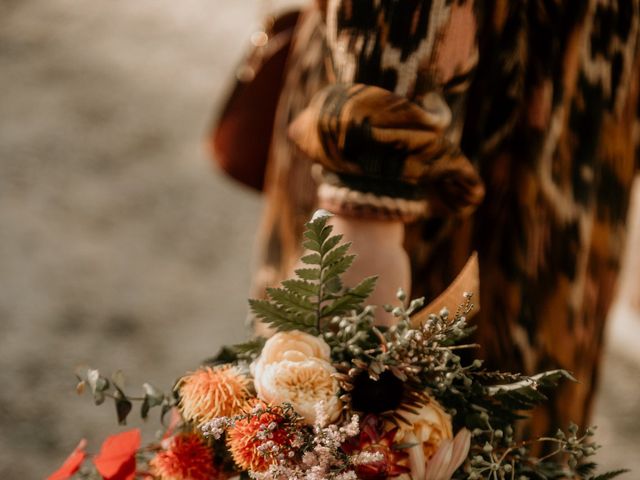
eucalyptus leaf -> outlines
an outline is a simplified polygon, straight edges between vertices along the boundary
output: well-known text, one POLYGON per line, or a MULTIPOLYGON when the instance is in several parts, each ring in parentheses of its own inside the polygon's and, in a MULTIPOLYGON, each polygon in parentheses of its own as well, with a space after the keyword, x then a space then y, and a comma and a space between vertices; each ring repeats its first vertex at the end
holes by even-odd
POLYGON ((130 400, 125 396, 121 392, 121 390, 117 390, 114 396, 114 401, 119 425, 126 425, 126 420, 128 416, 132 409, 132 404, 130 400))
POLYGON ((151 408, 147 396, 145 396, 141 404, 140 411, 140 415, 143 420, 147 420, 150 409, 151 408))
POLYGON ((152 407, 160 405, 163 401, 165 397, 164 393, 149 383, 143 383, 143 389, 145 393, 145 399, 148 399, 150 406, 152 407))
POLYGON ((125 378, 124 374, 122 370, 118 370, 111 375, 111 379, 113 383, 118 389, 123 390, 125 385, 125 378))
POLYGON ((94 399, 95 404, 99 405, 103 403, 105 399, 104 392, 110 387, 109 381, 105 377, 101 376, 97 369, 89 369, 87 372, 87 380, 91 388, 94 399))
POLYGON ((97 391, 93 393, 93 396, 95 405, 100 405, 103 403, 104 403, 106 397, 105 396, 104 392, 100 391, 97 391))

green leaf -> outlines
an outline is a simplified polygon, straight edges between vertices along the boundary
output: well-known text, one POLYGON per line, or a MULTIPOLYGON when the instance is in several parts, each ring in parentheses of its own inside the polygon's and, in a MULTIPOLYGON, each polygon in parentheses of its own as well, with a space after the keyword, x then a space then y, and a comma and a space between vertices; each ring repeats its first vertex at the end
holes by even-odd
POLYGON ((145 421, 148 417, 149 411, 151 407, 150 403, 147 397, 145 396, 141 405, 140 414, 141 418, 145 421))
POLYGON ((143 389, 145 392, 144 398, 141 407, 141 418, 146 420, 147 419, 150 408, 161 405, 165 398, 163 393, 157 389, 152 385, 148 383, 143 383, 143 389))
POLYGON ((630 471, 629 469, 617 469, 619 470, 610 471, 592 478, 592 480, 609 480, 614 478, 622 474, 626 473, 630 471))
POLYGON ((377 276, 372 276, 366 278, 362 281, 356 286, 349 290, 351 294, 360 298, 364 301, 365 299, 369 297, 375 288, 378 278, 377 276))
POLYGON ((146 397, 150 399, 151 406, 156 406, 161 404, 164 398, 163 392, 159 390, 150 383, 144 383, 143 388, 146 397))
POLYGON ((321 244, 325 244, 324 243, 330 236, 333 229, 333 227, 331 226, 325 226, 321 231, 319 235, 319 239, 321 244))
POLYGON ((279 331, 300 330, 315 334, 321 333, 323 318, 330 315, 338 315, 345 312, 359 309, 375 287, 375 278, 366 279, 351 290, 345 290, 340 277, 353 263, 355 255, 348 255, 350 243, 340 245, 342 235, 331 235, 333 227, 327 224, 328 216, 320 216, 306 224, 306 230, 303 235, 305 239, 303 246, 309 251, 301 260, 304 264, 316 266, 312 268, 302 268, 295 270, 297 278, 284 281, 279 288, 267 288, 267 300, 250 300, 251 311, 260 319, 279 331))
POLYGON ((320 254, 316 253, 311 253, 313 254, 306 255, 301 258, 301 261, 306 264, 313 265, 320 265, 322 260, 320 254))
POLYGON ((296 279, 290 279, 282 282, 282 284, 285 288, 298 295, 305 297, 313 296, 317 295, 319 289, 317 284, 314 284, 308 281, 296 279))
POLYGON ((246 342, 234 345, 231 347, 234 352, 236 352, 237 356, 246 357, 256 356, 260 354, 264 345, 266 341, 266 337, 258 336, 246 342))
POLYGON ((321 247, 320 243, 315 240, 307 239, 309 240, 304 241, 303 243, 303 247, 308 250, 312 251, 317 252, 321 251, 321 247))
POLYGON ((319 248, 313 251, 320 251, 320 253, 323 257, 325 255, 332 249, 342 240, 343 236, 342 234, 332 236, 325 241, 319 248))
POLYGON ((324 275, 325 282, 333 277, 341 275, 347 271, 350 267, 355 259, 355 255, 349 255, 342 258, 328 267, 324 275))
POLYGON ((232 363, 238 360, 238 353, 233 346, 222 346, 214 356, 205 359, 202 363, 205 365, 218 365, 232 363))
POLYGON ((348 251, 352 243, 345 243, 336 248, 327 254, 324 258, 323 262, 323 266, 328 266, 343 259, 348 251))
POLYGON ((295 270, 296 275, 302 279, 305 280, 311 281, 320 279, 320 269, 316 268, 304 268, 295 270))
POLYGON ((326 224, 330 216, 321 216, 309 222, 305 225, 307 229, 303 235, 307 238, 316 241, 321 244, 328 238, 333 228, 332 226, 327 226, 326 224))
POLYGON ((593 475, 597 467, 597 463, 593 462, 588 462, 584 463, 578 464, 575 470, 577 474, 578 474, 580 478, 586 478, 593 475))
POLYGON ((566 371, 559 369, 540 373, 529 377, 522 377, 522 379, 514 383, 499 385, 488 387, 488 391, 489 395, 495 395, 508 392, 524 392, 536 388, 554 386, 563 378, 576 381, 574 377, 566 371))
POLYGON ((268 296, 274 301, 285 308, 291 313, 298 314, 306 314, 314 311, 314 307, 309 300, 304 297, 298 295, 284 289, 276 288, 268 288, 267 291, 268 296))
POLYGON ((338 294, 342 290, 343 286, 342 282, 339 276, 334 276, 324 282, 324 287, 325 291, 331 294, 338 294))
POLYGON ((323 229, 325 228, 328 217, 324 216, 312 220, 305 224, 306 229, 304 233, 304 236, 311 239, 318 239, 323 229))
POLYGON ((251 308, 258 318, 262 319, 268 324, 279 331, 299 330, 317 334, 313 314, 302 317, 289 314, 284 308, 272 301, 264 300, 249 300, 251 308))
POLYGON ((103 403, 105 399, 105 395, 104 392, 109 389, 110 384, 108 380, 100 374, 97 369, 88 369, 87 374, 87 380, 91 388, 94 399, 95 404, 99 405, 103 403))
POLYGON ((117 389, 114 398, 118 422, 121 425, 126 425, 126 420, 128 415, 132 409, 132 404, 127 397, 123 394, 121 390, 117 389))
POLYGON ((118 370, 112 374, 111 377, 112 382, 116 388, 120 389, 121 391, 124 387, 125 383, 125 378, 124 374, 122 370, 118 370))
POLYGON ((281 307, 267 300, 248 300, 252 311, 258 318, 271 322, 272 321, 281 321, 285 322, 290 321, 286 311, 281 307))
POLYGON ((335 300, 331 303, 323 307, 321 314, 322 318, 333 316, 353 310, 358 309, 368 297, 375 287, 377 277, 368 277, 354 288, 349 290, 335 300))

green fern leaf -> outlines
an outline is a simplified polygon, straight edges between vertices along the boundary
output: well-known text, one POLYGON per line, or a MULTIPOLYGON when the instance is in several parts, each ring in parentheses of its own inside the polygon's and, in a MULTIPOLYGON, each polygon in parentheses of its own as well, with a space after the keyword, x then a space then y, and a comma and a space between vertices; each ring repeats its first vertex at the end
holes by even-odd
POLYGON ((335 235, 329 238, 315 251, 319 251, 322 256, 326 255, 328 252, 338 245, 338 244, 343 237, 340 233, 339 235, 335 235))
MULTIPOLYGON (((329 295, 334 294, 338 294, 343 289, 343 285, 341 280, 339 276, 334 276, 324 282, 324 289, 329 295)), ((327 296, 325 294, 325 299, 327 296)))
POLYGON ((609 480, 614 478, 622 474, 629 472, 631 470, 625 469, 618 469, 620 470, 616 470, 604 473, 592 478, 592 480, 609 480))
POLYGON ((329 304, 323 307, 321 313, 322 318, 333 316, 348 312, 359 308, 370 294, 375 286, 378 277, 368 277, 355 288, 349 290, 329 304))
POLYGON ((362 299, 362 301, 366 300, 370 296, 374 289, 376 285, 378 277, 376 276, 372 276, 366 278, 356 286, 350 289, 350 293, 362 299))
POLYGON ((301 258, 301 261, 306 264, 313 265, 321 265, 322 261, 321 255, 317 253, 311 253, 313 254, 306 255, 301 258))
POLYGON ((290 320, 285 309, 267 300, 249 300, 249 302, 252 312, 259 318, 269 322, 279 322, 277 321, 286 322, 290 320))
POLYGON ((305 238, 316 242, 320 244, 324 243, 331 233, 333 227, 325 225, 329 217, 324 217, 320 217, 307 223, 306 226, 307 230, 303 234, 305 238))
POLYGON ((309 300, 290 291, 278 288, 268 288, 267 293, 270 298, 278 304, 282 306, 290 312, 294 314, 305 314, 315 311, 314 307, 309 300))
POLYGON ((343 259, 346 255, 352 243, 346 243, 339 246, 331 251, 323 257, 322 266, 330 266, 335 263, 343 259))
POLYGON ((263 347, 266 342, 266 337, 258 336, 245 342, 233 345, 231 348, 235 351, 240 354, 259 354, 263 347))
POLYGON ((294 293, 303 297, 316 296, 318 293, 318 285, 305 280, 295 279, 290 279, 282 282, 282 285, 287 289, 294 293))
POLYGON ((254 314, 260 319, 276 330, 281 331, 299 330, 311 333, 317 333, 315 317, 316 318, 315 314, 310 312, 304 313, 299 311, 293 312, 285 308, 274 301, 270 300, 250 300, 251 309, 254 314))
POLYGON ((347 255, 342 258, 329 266, 326 270, 323 277, 324 281, 327 281, 333 277, 341 275, 347 271, 350 267, 355 259, 355 255, 347 255))
POLYGON ((303 242, 303 247, 308 250, 312 251, 317 252, 321 250, 321 244, 314 240, 307 240, 303 242))
POLYGON ((320 279, 320 273, 321 273, 319 268, 303 268, 295 270, 296 275, 301 279, 311 281, 316 281, 320 279))
POLYGON ((340 277, 353 263, 355 255, 347 255, 351 243, 341 244, 342 235, 330 235, 334 227, 327 225, 328 217, 324 216, 307 223, 303 245, 308 251, 300 260, 310 267, 295 270, 297 278, 284 281, 281 288, 273 288, 267 289, 268 300, 254 300, 250 302, 253 313, 272 327, 279 331, 297 329, 317 334, 322 331, 322 318, 360 309, 375 286, 375 277, 366 279, 354 288, 345 290, 340 277))

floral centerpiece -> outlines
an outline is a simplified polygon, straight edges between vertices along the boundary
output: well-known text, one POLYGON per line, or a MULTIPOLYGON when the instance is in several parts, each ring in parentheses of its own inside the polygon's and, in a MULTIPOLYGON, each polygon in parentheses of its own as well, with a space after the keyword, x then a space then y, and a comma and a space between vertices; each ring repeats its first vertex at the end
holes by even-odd
POLYGON ((423 300, 407 301, 404 291, 397 294, 404 307, 383 307, 398 320, 391 328, 375 325, 375 308, 364 304, 376 284, 373 276, 352 287, 345 287, 340 278, 355 259, 339 235, 333 235, 325 215, 308 222, 304 245, 308 252, 301 260, 306 266, 295 271, 297 277, 268 290, 266 299, 249 301, 254 315, 272 328, 274 335, 223 348, 218 355, 178 380, 168 395, 145 383, 142 397, 127 396, 117 375, 110 380, 91 369, 79 373, 79 392, 89 387, 97 405, 112 397, 120 423, 125 422, 135 400, 141 401, 140 415, 146 419, 151 408, 160 408, 164 434, 160 440, 141 447, 140 431, 134 429, 108 438, 97 455, 90 457, 83 442, 49 480, 76 478, 187 480, 213 480, 229 478, 335 480, 399 478, 417 480, 480 479, 550 479, 571 478, 607 480, 623 471, 597 475, 591 458, 597 447, 592 441, 593 429, 580 430, 575 424, 551 437, 521 441, 515 436, 516 422, 544 398, 544 390, 572 377, 561 369, 530 376, 485 370, 480 360, 464 361, 465 354, 477 346, 464 341, 471 329, 465 316, 473 309, 472 296, 468 294, 454 312, 444 309, 429 315, 425 321, 417 321, 414 314, 423 307, 423 300))

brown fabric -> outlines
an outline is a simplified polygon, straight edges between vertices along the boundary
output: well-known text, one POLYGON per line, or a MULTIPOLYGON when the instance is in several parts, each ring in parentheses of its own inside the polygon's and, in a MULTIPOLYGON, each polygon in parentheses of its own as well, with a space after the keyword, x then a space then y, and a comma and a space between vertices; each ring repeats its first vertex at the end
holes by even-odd
POLYGON ((220 115, 214 123, 209 139, 214 161, 229 175, 236 180, 256 190, 262 190, 273 129, 275 113, 285 77, 285 67, 290 48, 294 28, 300 13, 295 11, 277 17, 267 32, 269 39, 266 45, 255 47, 238 72, 239 77, 220 115))
POLYGON ((572 371, 580 383, 561 385, 530 426, 534 433, 549 432, 572 421, 588 425, 597 383, 607 312, 612 300, 625 240, 629 195, 639 159, 640 27, 640 0, 611 0, 578 2, 405 0, 401 2, 386 0, 327 2, 327 12, 309 11, 297 32, 278 112, 266 182, 267 202, 262 226, 260 267, 256 279, 256 294, 286 277, 299 253, 303 226, 317 205, 316 184, 311 175, 311 161, 294 147, 286 136, 289 125, 332 80, 330 70, 338 82, 375 85, 426 107, 432 92, 444 99, 452 114, 446 135, 476 166, 487 191, 481 206, 467 219, 449 215, 428 218, 407 226, 405 246, 411 259, 413 296, 437 297, 452 282, 474 250, 478 251, 482 309, 474 319, 482 355, 492 367, 529 373, 560 367, 572 371), (463 22, 477 31, 476 43, 449 50, 449 43, 463 22))

